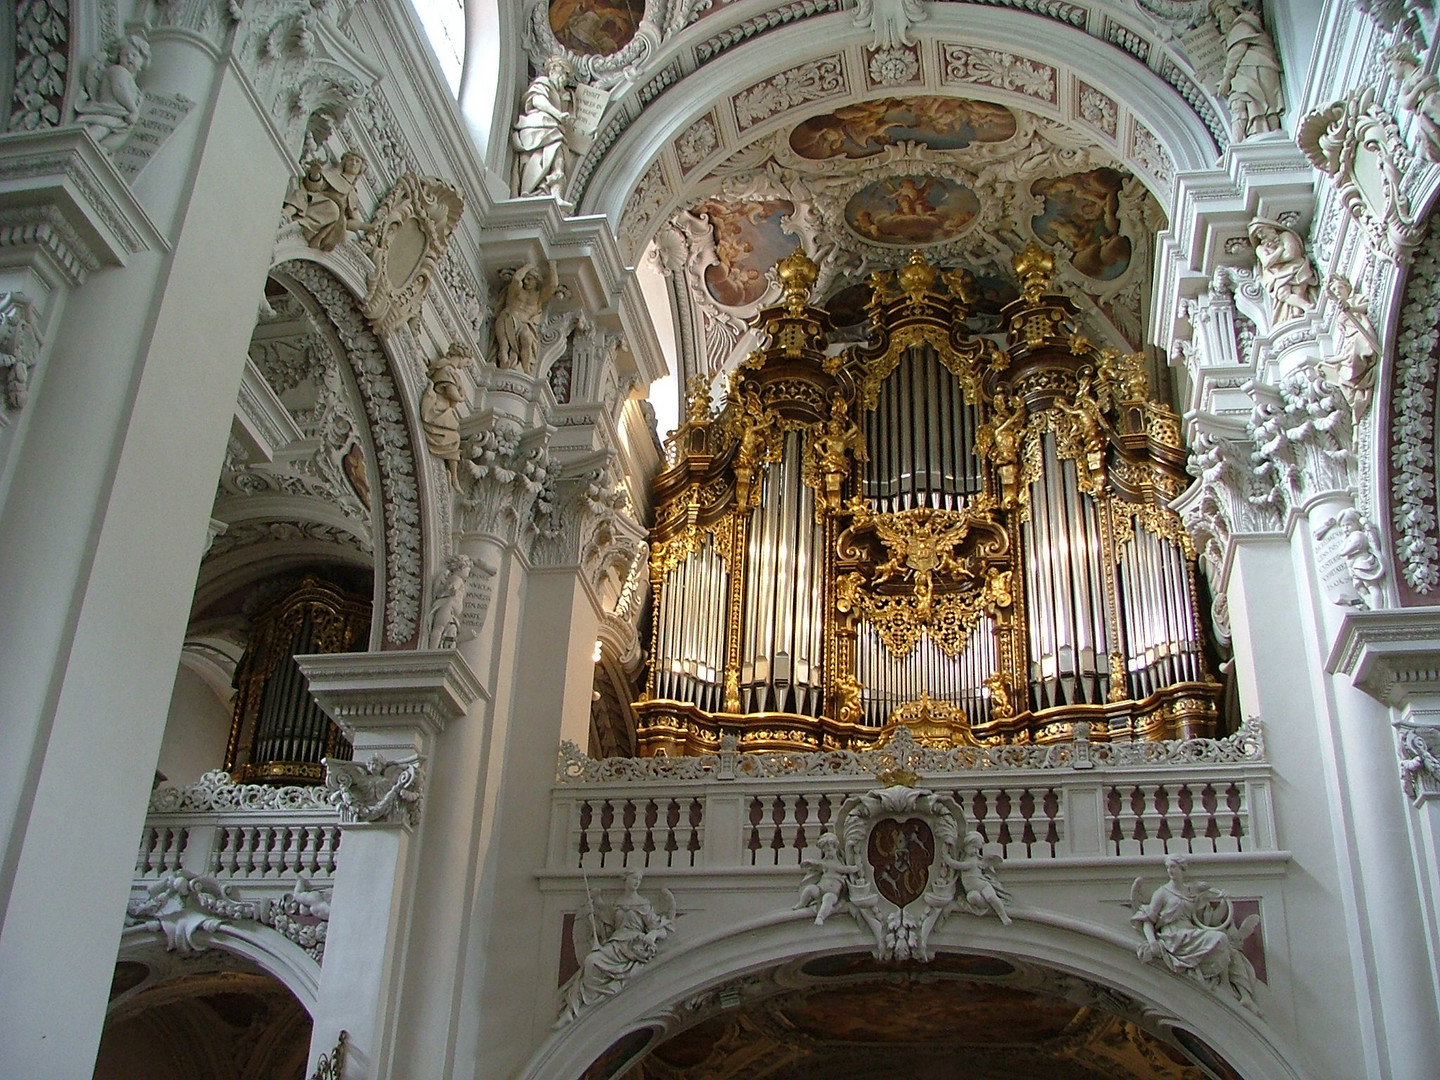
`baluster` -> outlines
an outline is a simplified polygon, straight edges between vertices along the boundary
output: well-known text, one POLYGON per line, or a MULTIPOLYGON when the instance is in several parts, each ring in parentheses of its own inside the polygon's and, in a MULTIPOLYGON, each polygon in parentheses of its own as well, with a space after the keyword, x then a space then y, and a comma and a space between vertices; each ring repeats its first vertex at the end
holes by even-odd
POLYGON ((1043 811, 1047 820, 1044 842, 1049 846, 1049 857, 1055 858, 1061 838, 1060 831, 1060 824, 1058 819, 1059 799, 1057 792, 1052 788, 1048 788, 1042 802, 1043 811))
POLYGON ((1196 834, 1192 814, 1194 805, 1193 794, 1188 784, 1182 784, 1177 793, 1177 805, 1182 816, 1182 826, 1180 835, 1185 843, 1185 850, 1193 853, 1196 834))
POLYGON ((780 862, 780 854, 785 846, 783 827, 787 817, 787 807, 783 796, 777 795, 773 802, 771 810, 771 818, 773 825, 773 829, 769 845, 772 852, 772 865, 778 866, 780 862))
POLYGON ((986 844, 991 841, 990 831, 987 826, 988 804, 983 789, 977 789, 973 794, 971 806, 972 815, 975 825, 975 831, 979 831, 986 844))
POLYGON ((622 858, 621 866, 628 866, 630 862, 630 856, 635 850, 633 835, 633 829, 637 819, 637 814, 633 799, 626 799, 623 805, 621 817, 623 831, 622 836, 620 850, 622 858))
POLYGON ((579 834, 577 847, 578 857, 578 866, 583 868, 585 864, 585 857, 591 850, 588 834, 588 830, 593 821, 593 809, 589 800, 585 799, 580 802, 579 825, 579 834))
POLYGON ((142 839, 137 854, 135 866, 135 877, 150 877, 151 856, 156 842, 156 829, 147 826, 142 832, 142 839))
POLYGON ((642 846, 644 857, 644 867, 649 868, 651 864, 651 855, 656 849, 654 834, 654 829, 658 819, 658 808, 655 800, 652 798, 646 801, 644 817, 644 834, 642 846))
POLYGON ((997 836, 997 842, 1001 845, 1003 854, 1008 857, 1009 847, 1013 840, 1009 824, 1009 819, 1012 806, 1012 800, 1007 790, 1000 789, 995 798, 995 808, 1000 820, 997 836))
POLYGON ((342 837, 341 829, 336 824, 323 827, 321 845, 317 855, 317 869, 328 877, 333 876, 336 868, 337 854, 342 837))
POLYGON ((602 802, 600 818, 600 841, 598 850, 600 855, 599 865, 602 869, 606 863, 606 856, 613 850, 610 833, 611 828, 614 822, 614 808, 610 800, 606 799, 602 802))
POLYGON ((1027 859, 1033 857, 1033 846, 1037 839, 1031 822, 1035 807, 1035 798, 1028 787, 1021 792, 1019 803, 1019 808, 1022 819, 1021 841, 1024 845, 1027 859))
POLYGON ((1168 819, 1169 795, 1164 785, 1162 784, 1156 787, 1154 798, 1154 806, 1158 821, 1154 831, 1154 836, 1160 843, 1162 851, 1167 854, 1171 851, 1169 843, 1173 835, 1168 819))
POLYGON ((689 813, 690 836, 687 846, 690 856, 690 866, 695 867, 697 855, 701 848, 702 842, 701 828, 703 819, 704 805, 699 797, 692 797, 689 813))
POLYGON ((1121 854, 1130 855, 1144 854, 1146 841, 1148 834, 1144 818, 1146 806, 1145 794, 1137 784, 1129 793, 1129 818, 1130 822, 1129 837, 1123 841, 1121 854))
POLYGON ((1216 811, 1218 803, 1216 792, 1212 784, 1206 782, 1201 795, 1202 805, 1206 813, 1207 819, 1205 835, 1209 842, 1211 851, 1219 851, 1218 843, 1220 836, 1220 831, 1216 815, 1216 811))
POLYGON ((673 866, 674 853, 679 849, 676 833, 680 818, 680 808, 678 800, 672 797, 667 808, 666 819, 667 828, 664 849, 666 853, 666 867, 673 866))
POLYGON ((1245 832, 1243 821, 1243 803, 1241 789, 1232 781, 1226 788, 1226 804, 1231 816, 1231 823, 1228 835, 1224 838, 1222 850, 1237 851, 1244 850, 1243 839, 1245 832))
POLYGON ((764 809, 760 799, 756 796, 752 798, 749 809, 750 830, 746 844, 746 848, 750 853, 751 865, 756 865, 757 858, 761 845, 759 835, 759 826, 764 816, 764 809))
POLYGON ((805 826, 809 813, 808 803, 803 795, 796 799, 794 810, 796 825, 793 844, 797 855, 797 863, 803 859, 803 853, 808 843, 805 826))
POLYGON ((1122 806, 1122 800, 1118 788, 1112 785, 1108 790, 1106 796, 1106 808, 1110 821, 1109 840, 1113 848, 1113 854, 1120 855, 1123 842, 1123 833, 1120 819, 1122 806))

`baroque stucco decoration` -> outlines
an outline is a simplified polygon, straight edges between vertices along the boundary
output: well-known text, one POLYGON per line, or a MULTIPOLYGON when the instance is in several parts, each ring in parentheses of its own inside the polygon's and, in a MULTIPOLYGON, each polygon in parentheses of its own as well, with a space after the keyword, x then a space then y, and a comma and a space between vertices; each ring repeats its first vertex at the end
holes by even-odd
POLYGON ((328 271, 309 261, 291 260, 275 268, 277 276, 294 280, 316 303, 334 329, 352 369, 364 406, 380 480, 385 546, 385 639, 394 645, 405 645, 416 636, 420 611, 422 554, 416 456, 388 359, 376 335, 366 323, 352 296, 328 271))
POLYGON ((163 874, 127 905, 126 931, 145 931, 163 934, 167 949, 188 957, 207 951, 214 933, 238 921, 248 921, 271 927, 306 951, 316 962, 322 961, 327 933, 332 889, 316 887, 300 876, 289 893, 277 899, 240 900, 233 895, 230 885, 213 877, 177 869, 163 874))
POLYGON ((802 863, 805 870, 797 909, 813 907, 817 926, 838 910, 851 915, 873 938, 873 954, 878 961, 931 960, 930 934, 954 911, 977 915, 993 913, 1006 925, 1011 921, 1004 901, 1010 898, 994 874, 1000 857, 984 855, 982 834, 965 830, 965 813, 953 795, 913 786, 914 774, 893 774, 888 785, 846 799, 837 814, 834 832, 826 832, 819 840, 820 857, 802 863))
POLYGON ((448 247, 450 237, 464 210, 464 199, 456 187, 440 179, 405 172, 375 210, 371 226, 373 268, 369 274, 362 311, 379 333, 385 334, 417 319, 429 288, 448 247))
POLYGON ((331 803, 340 810, 342 823, 348 825, 396 825, 413 827, 418 824, 424 788, 425 757, 414 754, 392 761, 375 752, 365 763, 326 757, 326 786, 331 803))
POLYGON ((650 900, 638 893, 643 876, 639 870, 629 869, 623 873, 623 890, 613 901, 597 900, 587 895, 586 905, 574 921, 574 944, 576 956, 581 958, 579 968, 562 989, 562 1008, 555 1027, 567 1025, 600 1000, 616 994, 656 956, 660 945, 673 933, 677 914, 675 897, 669 889, 660 890, 666 907, 658 912, 650 900))
POLYGON ((1252 1011, 1258 1011, 1254 997, 1255 971, 1239 946, 1260 921, 1253 913, 1236 926, 1230 895, 1203 882, 1188 881, 1188 860, 1175 854, 1164 860, 1168 881, 1156 888, 1147 901, 1143 894, 1143 878, 1136 877, 1131 888, 1132 923, 1146 938, 1136 951, 1142 963, 1159 963, 1175 974, 1191 979, 1209 992, 1234 1001, 1252 1011))
POLYGON ((1384 257, 1407 266, 1424 234, 1424 227, 1416 219, 1401 183, 1412 157, 1401 140, 1393 118, 1377 103, 1373 86, 1361 86, 1341 100, 1305 115, 1296 138, 1300 147, 1312 164, 1331 178, 1346 209, 1363 226, 1375 250, 1384 257))

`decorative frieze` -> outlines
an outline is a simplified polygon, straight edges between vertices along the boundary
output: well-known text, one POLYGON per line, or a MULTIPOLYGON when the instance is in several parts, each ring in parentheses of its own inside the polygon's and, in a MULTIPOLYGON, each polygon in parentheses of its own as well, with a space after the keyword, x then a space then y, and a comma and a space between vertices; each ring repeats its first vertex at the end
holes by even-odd
POLYGON ((331 803, 340 810, 342 824, 399 825, 413 827, 418 824, 424 790, 425 760, 421 755, 411 755, 393 760, 376 753, 363 763, 326 757, 326 787, 331 803))
POLYGON ((179 869, 167 873, 148 885, 144 894, 129 903, 125 919, 127 932, 139 930, 162 934, 169 950, 188 957, 207 951, 215 933, 239 921, 269 926, 306 951, 316 962, 322 961, 330 915, 331 889, 313 887, 301 876, 290 892, 281 897, 241 900, 234 895, 232 886, 211 876, 201 876, 179 869))
POLYGON ((31 131, 59 125, 70 69, 70 45, 69 0, 19 0, 15 6, 14 77, 8 131, 31 131))

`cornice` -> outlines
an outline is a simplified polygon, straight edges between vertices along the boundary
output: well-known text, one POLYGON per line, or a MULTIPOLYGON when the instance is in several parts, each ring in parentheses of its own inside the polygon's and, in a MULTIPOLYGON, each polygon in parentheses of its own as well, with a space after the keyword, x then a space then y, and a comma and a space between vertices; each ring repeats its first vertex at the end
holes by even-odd
POLYGON ((440 732, 447 722, 463 715, 472 703, 488 696, 477 675, 459 652, 452 650, 326 654, 295 657, 309 682, 310 692, 322 709, 346 731, 415 725, 428 735, 440 732))
POLYGON ((1411 706, 1414 695, 1440 693, 1440 607, 1431 607, 1352 612, 1346 615, 1327 662, 1330 673, 1348 675, 1355 686, 1385 704, 1397 708, 1411 706))

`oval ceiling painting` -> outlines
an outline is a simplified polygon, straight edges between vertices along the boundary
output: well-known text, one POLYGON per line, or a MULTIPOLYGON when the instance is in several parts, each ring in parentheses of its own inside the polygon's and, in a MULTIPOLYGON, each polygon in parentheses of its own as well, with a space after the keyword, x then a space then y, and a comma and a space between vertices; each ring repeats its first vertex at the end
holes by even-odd
POLYGON ((1008 108, 988 102, 940 96, 918 96, 905 98, 884 98, 847 105, 828 113, 809 118, 793 128, 788 142, 798 155, 815 161, 842 156, 853 160, 871 156, 903 141, 917 142, 935 150, 959 150, 975 142, 1001 142, 1016 134, 1016 117, 1008 108))
POLYGON ((609 55, 623 49, 635 36, 644 14, 645 0, 551 0, 549 11, 550 26, 559 42, 574 53, 585 55, 609 55))
POLYGON ((1091 171, 1035 181, 1030 192, 1044 198, 1044 211, 1032 218, 1031 224, 1036 237, 1044 243, 1061 244, 1070 249, 1074 267, 1092 279, 1107 281, 1119 278, 1129 268, 1132 252, 1131 240, 1121 233, 1119 217, 1119 195, 1125 180, 1125 175, 1112 168, 1102 168, 1091 171))
POLYGON ((741 307, 759 300, 768 286, 767 272, 776 262, 796 249, 797 240, 784 231, 782 220, 794 210, 793 204, 784 200, 745 200, 734 202, 707 200, 693 209, 694 214, 708 218, 713 230, 717 261, 705 269, 704 280, 708 291, 718 303, 731 307, 741 307))
POLYGON ((923 245, 951 239, 963 232, 980 210, 979 200, 973 191, 961 184, 939 176, 903 175, 879 180, 863 188, 849 199, 844 212, 847 223, 856 234, 873 242, 903 246, 923 245))

